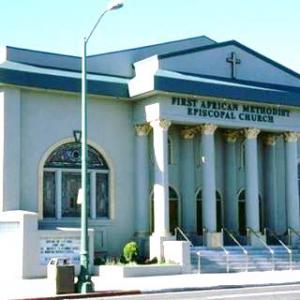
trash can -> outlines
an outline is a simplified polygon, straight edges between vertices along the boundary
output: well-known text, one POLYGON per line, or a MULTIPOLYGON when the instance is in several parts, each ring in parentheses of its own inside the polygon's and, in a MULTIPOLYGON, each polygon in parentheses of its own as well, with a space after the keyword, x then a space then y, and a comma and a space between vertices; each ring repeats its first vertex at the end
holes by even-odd
POLYGON ((55 291, 56 294, 75 293, 74 276, 75 276, 74 272, 74 265, 70 264, 70 260, 67 258, 52 258, 49 262, 47 268, 47 278, 52 281, 55 291))

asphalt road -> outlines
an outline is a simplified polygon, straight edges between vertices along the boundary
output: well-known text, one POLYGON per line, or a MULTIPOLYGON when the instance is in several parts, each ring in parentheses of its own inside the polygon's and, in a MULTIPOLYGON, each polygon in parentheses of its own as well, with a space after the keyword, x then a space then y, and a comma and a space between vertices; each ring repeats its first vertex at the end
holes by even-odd
POLYGON ((130 300, 134 299, 141 300, 153 300, 160 299, 158 300, 168 299, 177 300, 175 299, 186 300, 200 299, 211 300, 217 300, 224 299, 229 300, 233 299, 254 300, 268 300, 272 299, 281 300, 300 300, 300 285, 283 285, 281 286, 275 286, 257 287, 245 288, 223 289, 200 291, 195 291, 173 292, 169 293, 149 294, 127 296, 107 297, 102 297, 97 299, 102 300, 112 300, 116 299, 125 300, 130 300))

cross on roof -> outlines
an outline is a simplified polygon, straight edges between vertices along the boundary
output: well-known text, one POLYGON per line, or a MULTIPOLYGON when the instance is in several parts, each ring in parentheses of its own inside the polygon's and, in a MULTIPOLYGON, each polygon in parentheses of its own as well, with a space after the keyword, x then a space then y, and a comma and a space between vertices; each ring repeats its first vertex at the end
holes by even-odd
POLYGON ((237 56, 235 52, 231 52, 231 56, 226 59, 227 62, 231 64, 231 75, 232 79, 235 79, 236 77, 236 66, 237 64, 241 64, 241 60, 237 58, 237 56))

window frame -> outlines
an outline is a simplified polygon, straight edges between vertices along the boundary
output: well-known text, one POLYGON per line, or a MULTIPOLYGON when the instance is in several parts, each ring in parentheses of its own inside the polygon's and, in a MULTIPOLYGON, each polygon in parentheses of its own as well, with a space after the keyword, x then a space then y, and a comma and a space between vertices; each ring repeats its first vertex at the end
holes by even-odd
MULTIPOLYGON (((60 223, 60 226, 76 226, 80 225, 80 218, 76 217, 64 217, 58 220, 56 216, 52 217, 44 217, 44 171, 53 168, 51 167, 45 167, 46 162, 51 155, 57 148, 69 143, 74 143, 74 137, 60 140, 57 142, 49 146, 42 155, 38 165, 38 178, 37 182, 38 192, 38 218, 42 227, 49 228, 48 226, 56 226, 60 223)), ((115 196, 116 192, 115 181, 115 169, 113 161, 110 156, 105 149, 96 143, 89 139, 88 145, 96 150, 102 157, 106 163, 107 169, 97 169, 96 171, 108 173, 107 181, 108 185, 107 187, 108 199, 108 217, 98 217, 95 219, 89 218, 90 224, 96 226, 110 224, 115 218, 115 196)), ((81 168, 69 168, 74 172, 81 170, 81 168)), ((94 170, 91 167, 88 171, 94 170)), ((66 168, 56 168, 63 170, 66 168)))

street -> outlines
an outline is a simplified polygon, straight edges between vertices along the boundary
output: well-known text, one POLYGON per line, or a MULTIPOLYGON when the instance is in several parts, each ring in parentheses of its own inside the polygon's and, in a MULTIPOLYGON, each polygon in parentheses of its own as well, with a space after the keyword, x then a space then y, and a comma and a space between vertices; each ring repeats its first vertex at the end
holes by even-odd
POLYGON ((166 293, 146 294, 140 295, 124 296, 97 298, 103 300, 114 300, 112 299, 128 300, 132 299, 143 300, 152 299, 150 300, 160 299, 177 299, 184 300, 186 299, 191 300, 196 299, 215 300, 224 299, 229 300, 233 299, 254 300, 268 300, 272 299, 281 300, 285 300, 300 299, 300 285, 283 285, 281 286, 274 286, 258 287, 244 288, 222 289, 212 290, 198 291, 194 291, 174 292, 166 293))

